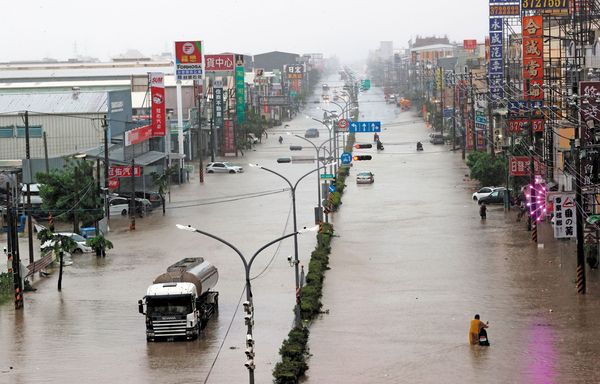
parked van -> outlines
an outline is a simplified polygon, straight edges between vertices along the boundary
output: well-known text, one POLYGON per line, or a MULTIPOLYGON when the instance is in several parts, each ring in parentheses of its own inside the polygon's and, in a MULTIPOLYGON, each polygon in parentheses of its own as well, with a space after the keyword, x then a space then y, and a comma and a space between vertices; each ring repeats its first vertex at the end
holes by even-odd
MULTIPOLYGON (((39 192, 39 184, 30 184, 30 190, 31 202, 32 206, 41 206, 42 202, 42 199, 39 192)), ((27 202, 27 186, 28 185, 24 184, 21 189, 20 204, 25 205, 27 202)))

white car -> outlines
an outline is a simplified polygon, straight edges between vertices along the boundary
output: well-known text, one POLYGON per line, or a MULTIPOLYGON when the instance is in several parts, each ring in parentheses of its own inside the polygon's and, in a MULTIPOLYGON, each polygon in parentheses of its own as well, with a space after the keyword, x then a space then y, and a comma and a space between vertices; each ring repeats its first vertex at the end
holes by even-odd
POLYGON ((129 210, 129 201, 127 198, 119 197, 115 197, 109 200, 110 214, 111 216, 118 215, 126 216, 128 214, 129 210))
POLYGON ((78 234, 74 233, 68 233, 62 232, 56 234, 64 236, 69 237, 74 240, 77 244, 77 248, 72 252, 74 253, 80 253, 93 252, 93 249, 89 246, 87 244, 87 239, 82 236, 78 234))
POLYGON ((206 168, 207 173, 215 173, 219 172, 224 173, 243 173, 243 168, 228 162, 212 162, 207 165, 206 168))
POLYGON ((359 184, 366 183, 371 184, 369 183, 374 183, 374 175, 372 172, 368 171, 362 171, 357 174, 356 179, 356 183, 359 184))
POLYGON ((484 187, 473 193, 472 198, 474 201, 478 201, 480 198, 485 197, 491 194, 494 190, 498 188, 498 187, 491 186, 489 187, 484 187))

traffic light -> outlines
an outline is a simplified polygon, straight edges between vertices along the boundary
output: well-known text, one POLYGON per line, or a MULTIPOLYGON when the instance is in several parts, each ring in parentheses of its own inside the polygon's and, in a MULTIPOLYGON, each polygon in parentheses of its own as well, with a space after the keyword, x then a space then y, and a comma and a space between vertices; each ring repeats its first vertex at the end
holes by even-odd
POLYGON ((372 158, 372 156, 370 155, 354 155, 353 157, 353 161, 358 161, 371 160, 372 158))
POLYGON ((363 149, 372 148, 372 144, 356 144, 355 143, 354 148, 359 149, 363 149))

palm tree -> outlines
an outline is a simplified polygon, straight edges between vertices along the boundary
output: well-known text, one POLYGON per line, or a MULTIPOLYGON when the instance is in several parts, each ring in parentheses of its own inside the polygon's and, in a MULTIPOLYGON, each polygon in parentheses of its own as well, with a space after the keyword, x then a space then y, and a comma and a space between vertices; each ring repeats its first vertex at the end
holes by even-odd
POLYGON ((158 188, 158 192, 161 198, 163 217, 166 213, 165 200, 165 196, 169 189, 169 181, 172 176, 178 172, 177 164, 172 166, 172 167, 168 168, 161 174, 156 172, 152 172, 151 175, 154 185, 158 188))
POLYGON ((77 243, 70 237, 53 233, 48 229, 44 229, 38 233, 37 237, 42 241, 41 249, 43 253, 52 252, 59 257, 59 267, 58 290, 61 291, 62 287, 62 280, 64 261, 64 252, 72 253, 77 247, 77 243))

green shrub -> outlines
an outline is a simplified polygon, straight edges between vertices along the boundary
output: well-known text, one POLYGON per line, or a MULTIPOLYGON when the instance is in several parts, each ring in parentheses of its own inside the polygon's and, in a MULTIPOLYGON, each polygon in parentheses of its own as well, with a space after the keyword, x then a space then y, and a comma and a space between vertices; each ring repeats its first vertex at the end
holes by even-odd
POLYGON ((10 301, 13 297, 14 288, 13 283, 13 275, 6 273, 0 273, 0 304, 10 301))

